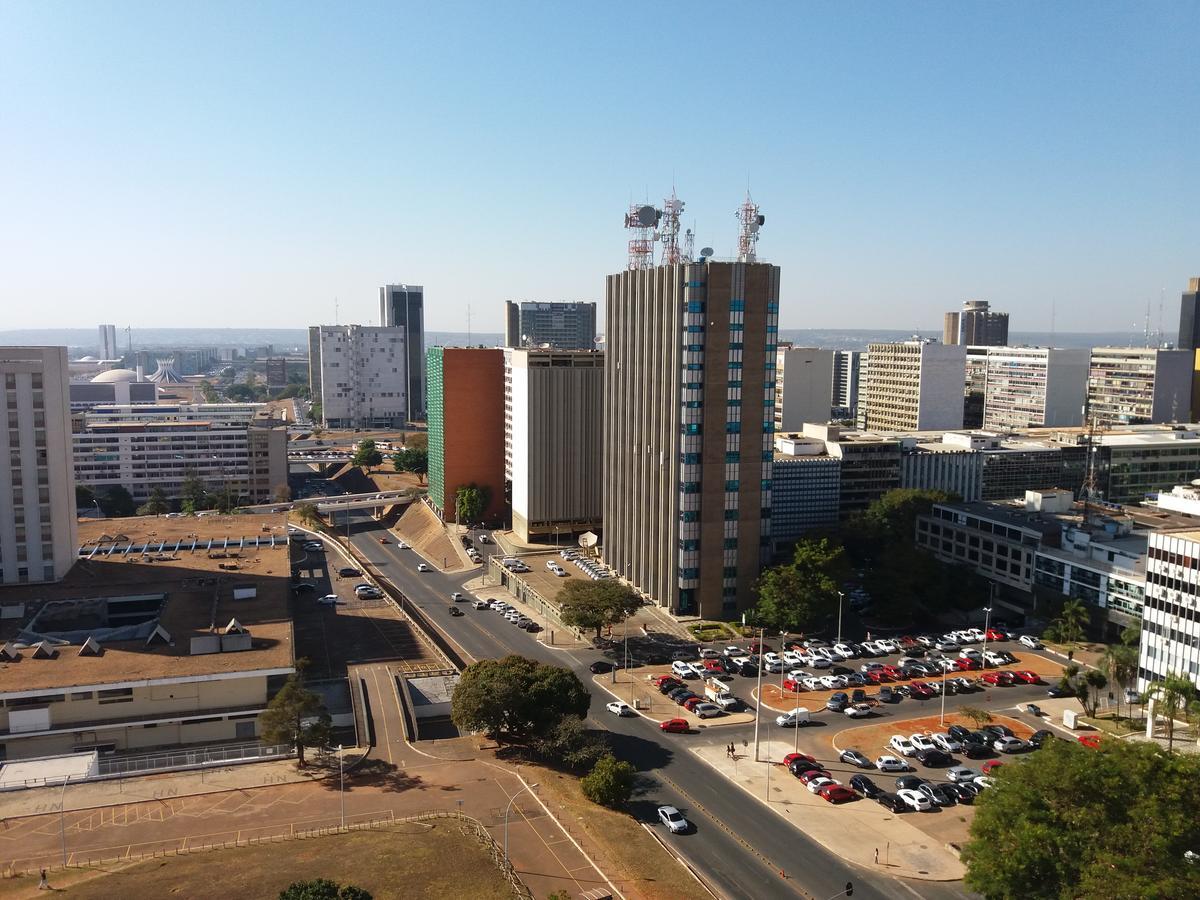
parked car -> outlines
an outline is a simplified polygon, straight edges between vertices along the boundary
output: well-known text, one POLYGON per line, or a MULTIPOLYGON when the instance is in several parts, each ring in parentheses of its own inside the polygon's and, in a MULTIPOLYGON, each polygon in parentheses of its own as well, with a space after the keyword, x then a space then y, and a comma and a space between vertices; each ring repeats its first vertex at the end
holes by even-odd
POLYGON ((822 766, 818 763, 803 759, 797 759, 786 766, 794 777, 799 778, 808 772, 822 769, 822 766))
POLYGON ((839 782, 831 777, 819 776, 809 780, 806 786, 810 793, 816 795, 823 789, 827 787, 840 786, 839 782))
POLYGON ((962 748, 962 743, 949 734, 934 734, 931 739, 937 748, 948 753, 954 753, 961 752, 962 748))
POLYGON ((705 701, 703 701, 693 706, 690 711, 702 719, 706 719, 720 716, 725 713, 720 707, 713 703, 705 701))
POLYGON ((1002 737, 1015 737, 1014 732, 1008 727, 1004 725, 996 723, 984 725, 981 729, 982 732, 993 735, 993 740, 1002 737))
POLYGON ((292 587, 293 592, 297 594, 312 593, 316 591, 317 587, 315 584, 308 582, 302 582, 292 587))
POLYGON ((338 574, 342 577, 356 577, 362 575, 361 571, 353 567, 343 567, 338 570, 338 574))
POLYGON ((849 781, 849 786, 863 796, 869 798, 875 798, 884 792, 867 775, 857 774, 851 777, 849 781))
POLYGON ((910 736, 910 741, 914 749, 919 752, 935 749, 935 745, 930 734, 915 733, 910 736))
POLYGON ((928 798, 935 805, 943 807, 954 806, 957 801, 957 795, 946 789, 948 786, 940 784, 927 784, 921 786, 918 790, 928 798))
POLYGON ((1023 635, 1018 638, 1018 642, 1032 649, 1039 649, 1042 647, 1042 643, 1037 638, 1030 635, 1023 635))
POLYGON ((680 813, 678 809, 672 806, 663 806, 657 808, 657 813, 660 820, 668 829, 672 833, 684 833, 689 829, 690 824, 686 818, 680 813))
POLYGON ((815 758, 811 755, 800 752, 787 753, 782 761, 782 765, 789 766, 793 763, 799 761, 805 761, 816 764, 815 758))
POLYGON ((906 772, 910 770, 911 766, 901 759, 890 755, 881 755, 875 761, 876 768, 885 772, 906 772))
POLYGON ((946 770, 946 776, 952 782, 972 782, 980 774, 971 768, 960 766, 954 766, 946 770))
POLYGON ((831 694, 826 703, 826 709, 835 712, 843 711, 849 703, 848 695, 844 692, 839 691, 831 694))
POLYGON ((327 594, 316 600, 318 604, 333 606, 337 605, 339 601, 337 594, 327 594))
POLYGON ((1040 749, 1047 744, 1052 742, 1058 738, 1054 733, 1046 729, 1042 729, 1033 733, 1029 739, 1030 746, 1034 749, 1040 749))
POLYGON ((838 804, 857 800, 857 796, 854 792, 839 784, 826 784, 817 791, 818 795, 830 803, 838 804))
POLYGON ((859 768, 870 769, 875 769, 874 763, 862 753, 855 749, 848 749, 841 752, 839 759, 842 762, 851 764, 859 768))
POLYGON ((915 811, 927 811, 932 808, 931 800, 919 791, 908 789, 900 789, 895 794, 905 803, 907 807, 915 811))
POLYGON ((910 739, 900 735, 893 735, 889 741, 889 747, 898 753, 902 756, 909 757, 914 756, 917 751, 910 739))
POLYGON ((917 759, 924 767, 929 768, 950 765, 953 761, 951 755, 940 749, 931 749, 922 751, 917 754, 917 759))
POLYGON ((990 760, 981 765, 981 771, 982 775, 990 775, 1005 764, 997 760, 990 760))
POLYGON ((669 733, 686 733, 690 732, 690 725, 685 719, 679 718, 674 718, 663 721, 660 725, 660 729, 669 733))
POLYGON ((904 799, 895 794, 882 791, 873 797, 877 802, 886 809, 894 813, 900 813, 910 809, 904 799))
POLYGON ((829 772, 823 769, 820 768, 816 769, 811 769, 804 773, 798 776, 798 780, 807 787, 811 785, 813 781, 820 779, 833 780, 829 772))

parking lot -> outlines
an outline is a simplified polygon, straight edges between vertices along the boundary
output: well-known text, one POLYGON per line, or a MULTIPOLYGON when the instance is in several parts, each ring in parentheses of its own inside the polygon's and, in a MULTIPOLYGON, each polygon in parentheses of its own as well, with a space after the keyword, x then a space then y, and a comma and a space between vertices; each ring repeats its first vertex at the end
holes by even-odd
MULTIPOLYGON (((722 726, 746 725, 754 722, 754 711, 752 706, 743 702, 738 709, 727 711, 709 718, 703 718, 684 708, 660 692, 653 682, 656 677, 671 674, 671 666, 649 666, 626 670, 619 669, 612 672, 595 674, 593 679, 597 685, 614 694, 645 717, 659 723, 673 719, 682 719, 688 723, 689 729, 697 731, 722 726)), ((686 685, 697 694, 703 696, 705 691, 704 682, 697 678, 685 680, 686 685)), ((740 697, 744 702, 748 697, 740 697)))

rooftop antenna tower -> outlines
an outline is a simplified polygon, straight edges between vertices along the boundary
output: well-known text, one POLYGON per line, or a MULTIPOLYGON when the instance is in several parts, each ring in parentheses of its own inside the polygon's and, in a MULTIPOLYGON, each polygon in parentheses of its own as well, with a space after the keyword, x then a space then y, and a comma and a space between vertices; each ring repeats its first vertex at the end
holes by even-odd
POLYGON ((655 230, 662 216, 662 212, 651 205, 631 204, 625 216, 625 227, 631 230, 633 235, 628 243, 628 270, 648 269, 654 267, 654 248, 655 230))
POLYGON ((1145 319, 1144 326, 1145 345, 1148 349, 1150 346, 1150 328, 1151 302, 1148 298, 1146 305, 1145 319))
POLYGON ((131 329, 130 325, 125 328, 127 339, 127 352, 132 355, 132 348, 131 329))
POLYGON ((682 262, 684 255, 679 247, 680 219, 685 203, 677 197, 673 186, 671 197, 665 198, 662 213, 662 224, 660 229, 656 234, 657 238, 663 245, 659 264, 672 265, 682 262))
POLYGON ((683 262, 692 262, 694 259, 694 241, 695 237, 694 227, 686 230, 684 235, 683 258, 683 262))
POLYGON ((757 262, 756 247, 761 227, 765 222, 765 218, 760 212, 760 207, 752 201, 748 191, 746 198, 735 214, 740 224, 738 246, 738 262, 749 263, 757 262))

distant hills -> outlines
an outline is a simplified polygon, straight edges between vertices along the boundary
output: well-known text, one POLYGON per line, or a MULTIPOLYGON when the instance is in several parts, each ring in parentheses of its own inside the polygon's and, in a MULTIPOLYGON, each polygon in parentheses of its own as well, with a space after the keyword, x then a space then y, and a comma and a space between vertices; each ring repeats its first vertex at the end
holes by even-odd
MULTIPOLYGON (((235 348, 257 347, 270 344, 278 353, 307 353, 307 331, 302 329, 153 328, 133 330, 133 349, 179 349, 196 347, 235 348)), ((907 340, 913 337, 912 331, 868 329, 781 329, 779 336, 798 345, 838 349, 865 349, 870 342, 907 340)), ((1053 346, 1069 348, 1084 348, 1096 346, 1144 346, 1144 335, 1126 332, 1057 332, 1052 336, 1047 332, 1013 332, 1010 336, 1013 346, 1053 346)), ((95 352, 98 340, 97 329, 78 328, 74 329, 25 329, 0 331, 0 345, 64 345, 79 354, 95 352)), ((426 346, 496 346, 504 339, 500 333, 426 332, 426 346)), ((939 330, 922 332, 919 336, 941 338, 939 330)), ((118 344, 125 348, 125 334, 118 330, 118 344)))

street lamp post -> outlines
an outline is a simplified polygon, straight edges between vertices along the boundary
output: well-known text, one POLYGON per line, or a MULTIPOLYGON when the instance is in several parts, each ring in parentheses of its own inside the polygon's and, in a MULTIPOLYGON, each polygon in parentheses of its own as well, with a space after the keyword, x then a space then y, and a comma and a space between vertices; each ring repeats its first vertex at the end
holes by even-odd
POLYGON ((65 792, 70 780, 71 775, 68 775, 63 783, 62 791, 60 793, 60 831, 63 865, 66 866, 68 862, 67 846, 65 830, 65 792))
POLYGON ((983 608, 985 615, 985 620, 984 639, 982 645, 981 656, 983 656, 982 660, 982 666, 986 669, 987 664, 985 655, 987 651, 987 632, 989 631, 990 615, 993 607, 989 606, 983 608))
POLYGON ((343 746, 338 744, 339 764, 339 785, 340 807, 340 823, 341 831, 345 829, 344 783, 344 765, 343 746))
POLYGON ((948 668, 940 662, 939 665, 942 669, 941 704, 941 710, 939 724, 944 726, 947 678, 948 668))
POLYGON ((524 787, 513 796, 506 807, 504 817, 504 858, 506 863, 509 863, 508 846, 508 819, 509 813, 516 799, 525 791, 531 792, 539 785, 536 783, 524 787))
POLYGON ((837 591, 839 598, 837 636, 836 643, 841 643, 842 639, 842 615, 844 594, 841 590, 837 591))
POLYGON ((762 644, 765 638, 765 629, 760 628, 759 649, 759 664, 757 667, 757 695, 754 740, 755 738, 755 762, 759 761, 759 731, 761 715, 761 709, 763 704, 762 691, 762 656, 763 652, 762 648, 762 644))

